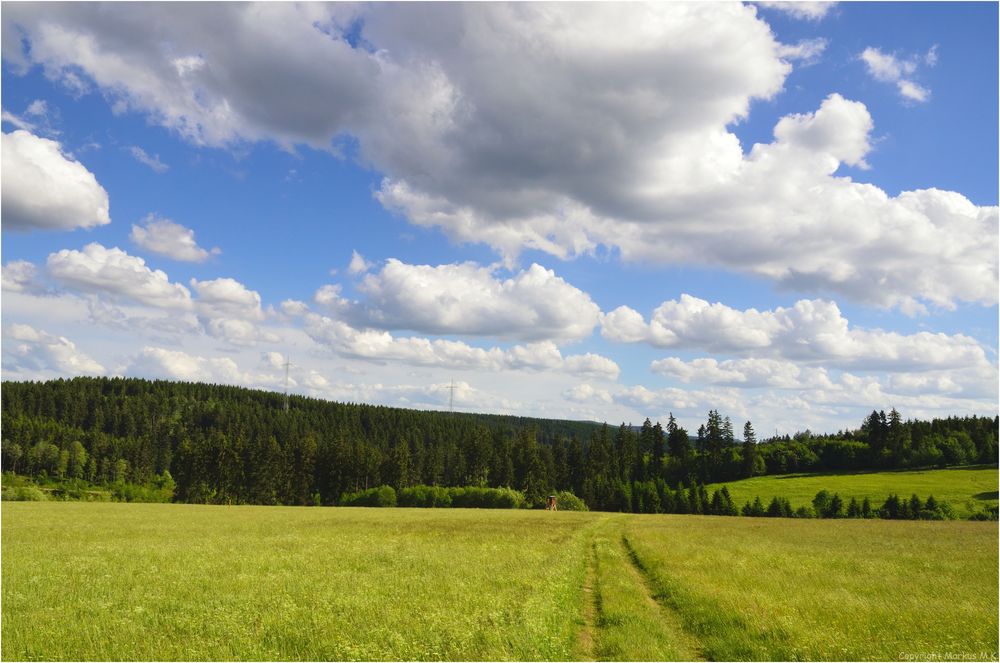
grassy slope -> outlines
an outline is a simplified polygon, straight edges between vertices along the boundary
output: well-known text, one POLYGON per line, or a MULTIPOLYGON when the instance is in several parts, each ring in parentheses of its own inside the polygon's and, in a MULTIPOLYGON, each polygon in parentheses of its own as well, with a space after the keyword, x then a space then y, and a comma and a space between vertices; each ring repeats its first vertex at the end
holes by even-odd
POLYGON ((998 472, 996 467, 975 466, 962 468, 835 474, 799 474, 756 477, 739 481, 707 486, 709 493, 725 484, 737 505, 741 505, 759 495, 766 505, 775 496, 788 497, 793 507, 809 505, 817 492, 823 489, 840 494, 846 503, 854 496, 860 501, 866 496, 871 499, 873 506, 879 506, 891 492, 907 498, 916 492, 922 500, 933 494, 936 499, 948 501, 959 516, 964 517, 988 504, 997 504, 998 472))
POLYGON ((997 523, 939 522, 820 521, 508 511, 315 508, 73 503, 2 503, 2 655, 4 659, 270 660, 431 659, 510 660, 577 659, 591 653, 602 659, 775 658, 860 659, 997 658, 997 523))

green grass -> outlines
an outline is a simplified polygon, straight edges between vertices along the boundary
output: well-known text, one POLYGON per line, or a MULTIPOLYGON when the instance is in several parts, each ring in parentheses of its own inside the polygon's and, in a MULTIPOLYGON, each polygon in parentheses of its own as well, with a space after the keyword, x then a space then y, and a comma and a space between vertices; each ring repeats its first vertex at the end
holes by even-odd
POLYGON ((657 598, 677 611, 686 629, 700 640, 705 655, 714 660, 993 660, 997 659, 998 559, 996 523, 942 521, 812 520, 668 516, 629 520, 625 536, 655 588, 657 598))
POLYGON ((873 507, 879 507, 891 492, 908 499, 914 492, 923 500, 932 494, 938 500, 945 500, 952 506, 959 517, 965 517, 987 505, 997 505, 998 471, 996 467, 974 466, 961 468, 833 474, 798 474, 756 477, 727 483, 706 486, 709 494, 726 484, 737 507, 759 495, 765 506, 775 496, 788 498, 793 507, 811 504, 816 493, 824 489, 840 495, 847 502, 854 496, 860 501, 869 496, 873 507))
POLYGON ((700 659, 697 642, 683 631, 677 616, 673 611, 658 604, 651 594, 645 579, 636 567, 622 541, 622 519, 618 518, 601 527, 594 536, 592 547, 594 569, 593 596, 595 604, 595 623, 596 627, 594 652, 599 660, 683 661, 700 659))
POLYGON ((2 655, 4 659, 89 660, 390 660, 435 659, 508 660, 574 658, 590 527, 598 521, 587 514, 509 511, 248 507, 210 507, 185 505, 51 503, 3 503, 2 655))
POLYGON ((2 658, 8 660, 562 660, 594 657, 602 660, 767 659, 997 659, 997 523, 977 522, 833 521, 495 510, 254 507, 58 502, 2 504, 2 658))

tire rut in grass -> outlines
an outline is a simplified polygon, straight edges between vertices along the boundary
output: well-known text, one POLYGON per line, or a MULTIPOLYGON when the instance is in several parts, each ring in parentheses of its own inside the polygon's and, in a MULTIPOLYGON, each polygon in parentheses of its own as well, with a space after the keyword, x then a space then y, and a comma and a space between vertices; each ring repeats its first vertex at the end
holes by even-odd
POLYGON ((594 632, 596 628, 597 614, 597 604, 598 598, 596 590, 596 555, 592 541, 588 553, 587 570, 583 588, 583 611, 582 615, 583 625, 579 632, 577 646, 581 661, 595 661, 594 632))
POLYGON ((638 586, 642 588, 648 602, 658 610, 663 620, 665 627, 673 633, 675 642, 678 648, 683 651, 684 655, 680 660, 697 661, 708 661, 697 639, 684 629, 682 617, 675 608, 666 601, 659 600, 652 581, 626 536, 624 534, 620 540, 624 555, 628 562, 628 569, 635 579, 638 586))

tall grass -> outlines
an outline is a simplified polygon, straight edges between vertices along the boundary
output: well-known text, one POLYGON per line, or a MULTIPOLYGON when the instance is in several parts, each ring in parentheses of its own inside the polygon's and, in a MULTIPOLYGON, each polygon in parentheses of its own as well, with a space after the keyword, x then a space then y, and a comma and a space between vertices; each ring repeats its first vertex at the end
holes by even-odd
POLYGON ((524 511, 492 511, 55 503, 4 503, 3 508, 2 656, 8 660, 400 660, 423 659, 521 660, 574 658, 591 521, 589 514, 524 511))
POLYGON ((625 538, 652 582, 659 600, 678 612, 686 630, 699 639, 708 657, 717 660, 989 660, 997 659, 998 561, 997 524, 968 522, 830 521, 662 516, 628 521, 625 538))
POLYGON ((685 659, 703 655, 717 660, 997 659, 997 524, 970 522, 799 520, 516 510, 319 508, 43 502, 8 502, 2 504, 2 658, 14 660, 567 660, 590 654, 605 660, 685 659))

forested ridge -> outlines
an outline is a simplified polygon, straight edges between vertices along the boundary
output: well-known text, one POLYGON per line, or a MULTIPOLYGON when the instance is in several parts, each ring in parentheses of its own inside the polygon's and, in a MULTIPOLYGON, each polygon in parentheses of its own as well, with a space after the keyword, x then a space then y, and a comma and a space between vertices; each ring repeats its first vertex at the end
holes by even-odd
POLYGON ((492 415, 423 411, 359 404, 335 403, 298 396, 289 396, 287 412, 282 394, 218 385, 116 378, 79 378, 44 382, 2 383, 2 463, 4 471, 25 475, 77 479, 98 484, 130 484, 172 488, 174 500, 189 502, 272 504, 337 504, 342 495, 388 484, 398 489, 416 485, 510 487, 524 492, 529 503, 540 504, 549 491, 569 491, 582 497, 591 509, 632 510, 647 502, 641 495, 663 494, 664 487, 726 481, 764 474, 811 471, 942 466, 997 461, 997 418, 957 417, 927 421, 904 421, 898 412, 873 411, 859 429, 821 436, 807 432, 758 442, 751 422, 744 422, 738 439, 731 421, 713 409, 697 431, 689 433, 670 416, 665 425, 646 421, 639 427, 492 415))

